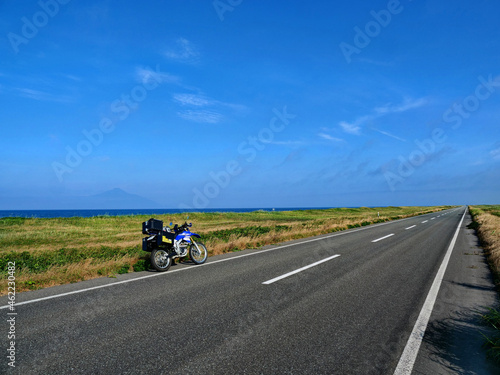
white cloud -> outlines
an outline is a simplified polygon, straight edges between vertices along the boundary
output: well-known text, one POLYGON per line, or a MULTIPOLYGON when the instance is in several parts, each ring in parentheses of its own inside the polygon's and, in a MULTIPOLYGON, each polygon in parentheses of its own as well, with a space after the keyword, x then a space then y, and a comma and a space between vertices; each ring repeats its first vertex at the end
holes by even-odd
POLYGON ((180 38, 176 40, 177 48, 166 51, 164 54, 168 59, 180 62, 193 63, 197 62, 199 57, 199 53, 194 45, 188 40, 184 38, 180 38))
POLYGON ((344 142, 344 140, 340 138, 334 137, 328 134, 324 133, 320 133, 317 135, 324 139, 331 141, 338 142, 344 142))
POLYGON ((174 96, 174 100, 180 104, 186 106, 186 105, 197 106, 207 106, 215 103, 214 102, 200 95, 190 94, 175 94, 174 96))
POLYGON ((223 102, 213 99, 201 94, 192 94, 181 93, 172 95, 174 102, 180 105, 180 106, 190 108, 177 112, 178 116, 184 119, 201 123, 219 123, 224 117, 223 113, 228 111, 235 113, 246 111, 246 107, 242 105, 223 102))
MULTIPOLYGON (((361 116, 356 119, 352 122, 341 121, 339 125, 344 132, 355 135, 361 135, 362 126, 367 122, 374 120, 381 117, 395 113, 400 113, 405 112, 412 109, 418 108, 426 104, 427 102, 426 98, 421 98, 414 100, 406 98, 403 103, 398 105, 386 104, 385 106, 379 107, 374 108, 373 113, 368 115, 361 116)), ((378 131, 383 134, 382 131, 378 131)))
POLYGON ((73 81, 80 82, 82 81, 82 78, 79 77, 74 75, 68 74, 62 74, 62 76, 68 79, 73 81))
POLYGON ((388 132, 374 128, 372 127, 371 129, 376 131, 382 134, 387 136, 398 140, 404 142, 406 142, 406 140, 402 138, 388 132))
POLYGON ((398 105, 394 105, 388 104, 384 106, 375 108, 375 112, 382 115, 393 113, 397 113, 404 112, 408 110, 420 107, 426 104, 428 100, 421 98, 416 100, 406 99, 402 104, 398 105))
POLYGON ((209 110, 185 110, 177 112, 178 116, 184 119, 200 123, 207 123, 214 124, 218 123, 223 120, 223 115, 217 112, 209 110))
POLYGON ((231 109, 235 111, 244 111, 248 108, 244 105, 225 102, 213 99, 204 95, 198 94, 189 94, 181 93, 179 94, 174 94, 173 97, 174 101, 184 106, 192 106, 199 107, 214 106, 223 107, 231 109))
POLYGON ((356 123, 353 123, 353 124, 343 121, 342 120, 339 124, 340 126, 344 131, 344 132, 355 135, 359 135, 361 134, 361 130, 360 126, 356 125, 356 123))
POLYGON ((394 66, 394 63, 392 62, 382 61, 372 60, 374 59, 359 58, 358 61, 361 62, 370 64, 378 66, 390 67, 394 66))
POLYGON ((268 142, 271 144, 285 146, 297 146, 302 145, 305 143, 301 141, 297 141, 289 140, 287 141, 274 141, 268 142))
POLYGON ((499 147, 495 149, 491 151, 490 152, 490 156, 495 160, 499 160, 500 162, 500 147, 499 147))
POLYGON ((74 101, 67 96, 60 95, 56 95, 42 91, 25 88, 16 88, 15 90, 19 96, 39 101, 48 101, 66 103, 74 101))
POLYGON ((180 83, 181 79, 177 76, 166 73, 159 70, 159 66, 158 65, 156 71, 148 67, 144 68, 140 67, 136 69, 136 74, 138 81, 144 84, 151 84, 152 82, 163 83, 180 83))

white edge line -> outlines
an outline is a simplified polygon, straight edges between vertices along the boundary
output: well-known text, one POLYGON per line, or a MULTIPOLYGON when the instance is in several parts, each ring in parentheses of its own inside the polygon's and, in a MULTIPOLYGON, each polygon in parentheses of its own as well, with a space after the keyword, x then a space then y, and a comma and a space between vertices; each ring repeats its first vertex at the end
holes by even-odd
POLYGON ((341 255, 334 255, 329 257, 298 269, 282 275, 267 281, 266 281, 261 284, 267 285, 271 284, 275 282, 303 271, 335 258, 339 257, 341 255))
MULTIPOLYGON (((342 235, 344 235, 381 226, 399 222, 418 217, 419 216, 413 216, 401 219, 389 221, 382 223, 373 224, 362 228, 348 230, 333 234, 296 243, 274 247, 270 249, 262 250, 250 253, 214 261, 196 266, 195 268, 206 266, 232 260, 276 250, 284 248, 321 240, 342 235)), ((185 268, 174 270, 170 270, 167 272, 162 272, 130 279, 83 289, 49 296, 26 301, 20 302, 16 302, 14 306, 18 306, 52 299, 99 289, 118 285, 154 277, 168 275, 177 272, 193 269, 194 268, 185 268)), ((0 310, 10 308, 9 304, 4 306, 0 306, 0 310)))
POLYGON ((411 229, 417 226, 415 225, 405 228, 405 230, 411 229))
POLYGON ((465 209, 461 220, 457 227, 453 238, 448 248, 442 263, 437 273, 423 306, 408 340, 402 355, 395 370, 394 375, 411 375, 415 361, 417 356, 436 300, 445 272, 463 222, 467 209, 465 209))
POLYGON ((394 233, 390 234, 385 236, 372 241, 370 242, 377 242, 390 237, 394 235, 394 233))

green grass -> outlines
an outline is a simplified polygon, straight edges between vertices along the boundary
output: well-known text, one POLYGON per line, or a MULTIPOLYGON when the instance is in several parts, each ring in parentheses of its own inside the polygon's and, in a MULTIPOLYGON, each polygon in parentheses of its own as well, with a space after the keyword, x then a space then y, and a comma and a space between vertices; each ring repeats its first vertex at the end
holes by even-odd
MULTIPOLYGON (((8 262, 16 262, 16 277, 19 281, 19 291, 104 276, 111 276, 122 273, 147 270, 149 266, 148 253, 142 251, 142 222, 149 219, 150 215, 130 215, 126 216, 101 216, 86 218, 0 218, 0 295, 6 293, 7 269, 8 262)), ((248 248, 253 248, 285 241, 362 226, 445 209, 450 206, 426 207, 340 208, 269 212, 259 211, 244 213, 190 213, 188 221, 193 223, 193 231, 200 234, 211 255, 248 248)), ((171 222, 182 223, 186 220, 186 214, 155 215, 167 225, 171 222)))
POLYGON ((207 233, 203 237, 205 241, 212 239, 227 242, 233 237, 247 237, 254 238, 270 232, 273 230, 279 232, 292 228, 290 226, 284 225, 276 225, 272 227, 270 226, 248 226, 246 227, 229 229, 212 231, 207 233))
POLYGON ((491 336, 487 336, 483 334, 485 338, 487 346, 489 347, 489 353, 493 359, 500 363, 500 313, 498 310, 490 308, 488 313, 485 315, 483 315, 483 319, 487 324, 495 329, 497 333, 491 336))
POLYGON ((483 213, 487 213, 500 217, 500 205, 479 205, 477 206, 471 206, 469 207, 473 215, 477 215, 483 213))
POLYGON ((47 250, 48 251, 32 252, 24 251, 20 253, 13 251, 2 253, 2 259, 0 259, 0 272, 5 275, 7 271, 7 263, 14 262, 23 269, 30 272, 37 273, 45 271, 54 266, 63 266, 68 264, 80 262, 87 259, 93 259, 97 261, 100 259, 112 259, 122 257, 126 255, 136 255, 143 251, 138 246, 131 248, 117 248, 102 246, 99 248, 94 248, 88 249, 84 247, 79 249, 73 248, 61 248, 53 251, 47 250))

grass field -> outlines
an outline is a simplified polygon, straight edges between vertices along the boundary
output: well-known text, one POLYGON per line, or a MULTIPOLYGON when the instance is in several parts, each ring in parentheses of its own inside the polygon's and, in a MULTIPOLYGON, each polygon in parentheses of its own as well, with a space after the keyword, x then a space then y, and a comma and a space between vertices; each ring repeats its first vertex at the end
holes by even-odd
MULTIPOLYGON (((98 277, 112 277, 117 274, 149 269, 148 253, 141 251, 142 223, 151 217, 144 215, 127 216, 102 216, 86 218, 0 218, 0 296, 7 293, 8 263, 14 261, 16 265, 16 291, 18 292, 85 280, 98 277)), ((258 211, 247 213, 190 213, 188 221, 193 223, 193 231, 200 234, 211 255, 274 244, 289 240, 303 238, 431 212, 443 210, 449 206, 426 207, 340 208, 321 210, 304 210, 277 212, 258 211)), ((167 223, 184 223, 187 214, 169 214, 154 217, 167 223)))
MULTIPOLYGON (((472 224, 476 230, 486 254, 489 263, 495 278, 495 282, 498 290, 500 291, 500 205, 483 205, 481 206, 469 206, 470 211, 474 220, 472 224)), ((487 337, 487 341, 493 357, 500 362, 500 311, 494 309, 490 309, 490 313, 483 318, 494 328, 498 331, 496 337, 487 337)))

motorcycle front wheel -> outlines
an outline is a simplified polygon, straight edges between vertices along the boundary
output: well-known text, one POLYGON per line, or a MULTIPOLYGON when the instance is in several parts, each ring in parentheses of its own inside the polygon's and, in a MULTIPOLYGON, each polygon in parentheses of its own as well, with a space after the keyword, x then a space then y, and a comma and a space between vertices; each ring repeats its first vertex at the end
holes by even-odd
POLYGON ((192 262, 196 264, 201 264, 205 262, 207 258, 208 254, 207 250, 204 244, 201 242, 191 239, 191 243, 189 247, 189 255, 192 262))
POLYGON ((167 271, 170 267, 172 263, 172 259, 169 256, 167 251, 163 249, 154 249, 151 253, 150 257, 150 261, 153 268, 160 272, 167 271))

